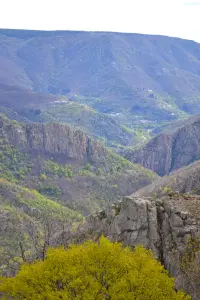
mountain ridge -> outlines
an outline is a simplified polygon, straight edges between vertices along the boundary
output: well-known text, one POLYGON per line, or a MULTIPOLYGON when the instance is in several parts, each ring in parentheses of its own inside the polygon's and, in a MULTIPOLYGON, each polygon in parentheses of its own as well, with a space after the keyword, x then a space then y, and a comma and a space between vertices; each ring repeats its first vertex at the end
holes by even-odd
POLYGON ((143 115, 142 110, 146 110, 147 115, 153 112, 153 106, 158 115, 165 112, 164 118, 166 121, 176 115, 180 110, 186 113, 194 113, 195 109, 199 109, 198 100, 200 88, 198 82, 200 71, 200 49, 199 44, 191 41, 169 37, 148 35, 102 32, 72 32, 68 31, 56 33, 41 32, 43 33, 32 32, 31 39, 29 37, 30 31, 10 31, 5 35, 6 31, 1 30, 0 34, 2 70, 13 63, 12 73, 8 80, 2 72, 0 75, 1 81, 7 83, 13 83, 39 91, 43 91, 56 94, 67 94, 71 95, 78 94, 86 96, 100 97, 101 103, 93 103, 94 108, 105 112, 111 110, 118 113, 121 109, 143 115), (42 38, 38 38, 37 34, 41 34, 42 38))

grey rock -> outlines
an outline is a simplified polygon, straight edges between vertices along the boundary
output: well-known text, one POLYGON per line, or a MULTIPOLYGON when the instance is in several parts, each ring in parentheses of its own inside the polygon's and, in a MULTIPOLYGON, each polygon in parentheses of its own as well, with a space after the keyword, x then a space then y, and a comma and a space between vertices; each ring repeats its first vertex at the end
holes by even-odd
POLYGON ((183 227, 184 226, 183 221, 177 214, 173 213, 172 213, 170 221, 171 221, 171 226, 174 227, 183 227))
POLYGON ((200 159, 200 137, 199 133, 200 127, 200 116, 195 116, 197 117, 192 117, 187 120, 179 127, 179 126, 173 130, 164 132, 151 139, 146 145, 141 148, 132 150, 126 150, 121 153, 124 157, 135 163, 140 164, 147 168, 152 170, 162 176, 170 173, 170 172, 189 165, 189 164, 200 159))
POLYGON ((126 245, 133 247, 138 244, 141 244, 147 248, 152 250, 165 266, 171 275, 176 277, 179 287, 184 288, 184 280, 181 281, 182 276, 179 263, 186 244, 189 238, 199 233, 199 229, 194 218, 189 211, 183 210, 177 205, 178 201, 171 201, 170 198, 164 198, 158 201, 154 201, 149 198, 133 197, 124 197, 123 201, 114 208, 112 206, 106 210, 104 214, 106 216, 103 220, 99 219, 99 215, 93 215, 89 216, 85 225, 85 231, 98 232, 108 237, 113 241, 118 241, 122 242, 126 245), (114 214, 115 209, 117 210, 118 214, 114 214))

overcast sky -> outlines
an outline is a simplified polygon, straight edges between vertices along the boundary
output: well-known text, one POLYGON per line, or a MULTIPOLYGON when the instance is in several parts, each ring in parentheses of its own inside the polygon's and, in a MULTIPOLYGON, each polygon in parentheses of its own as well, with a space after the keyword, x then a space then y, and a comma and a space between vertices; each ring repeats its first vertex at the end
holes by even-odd
POLYGON ((0 0, 0 28, 10 28, 50 30, 77 30, 112 31, 158 34, 180 37, 188 39, 192 39, 200 42, 200 0, 192 1, 188 0, 54 0, 0 0))

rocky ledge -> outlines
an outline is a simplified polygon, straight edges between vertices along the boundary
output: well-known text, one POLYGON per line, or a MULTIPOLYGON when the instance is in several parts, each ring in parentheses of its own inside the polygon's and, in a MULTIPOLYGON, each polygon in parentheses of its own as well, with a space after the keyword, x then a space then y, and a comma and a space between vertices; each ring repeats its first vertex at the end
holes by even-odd
POLYGON ((96 238, 103 234, 113 241, 119 241, 126 245, 133 247, 138 244, 142 245, 152 250, 155 254, 165 266, 171 275, 176 277, 177 287, 183 287, 183 280, 179 265, 180 258, 183 252, 188 239, 199 234, 198 208, 200 207, 200 197, 184 195, 175 195, 172 197, 167 197, 157 200, 145 197, 124 197, 123 201, 109 207, 105 210, 98 213, 93 214, 89 216, 86 223, 79 230, 79 234, 85 235, 86 233, 96 238))

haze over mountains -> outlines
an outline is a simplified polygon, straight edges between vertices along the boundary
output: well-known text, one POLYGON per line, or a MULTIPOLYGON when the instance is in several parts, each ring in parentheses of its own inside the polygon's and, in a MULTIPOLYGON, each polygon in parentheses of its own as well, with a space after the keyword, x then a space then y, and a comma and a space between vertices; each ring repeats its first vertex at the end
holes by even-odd
POLYGON ((148 36, 136 34, 129 34, 94 32, 45 32, 1 30, 1 82, 8 83, 32 89, 36 91, 51 92, 55 94, 65 94, 69 92, 89 96, 110 98, 118 96, 124 97, 123 104, 132 97, 134 89, 142 88, 155 90, 156 92, 178 98, 181 97, 190 97, 198 95, 200 87, 199 88, 198 77, 200 74, 200 62, 199 64, 200 53, 199 44, 192 41, 188 41, 174 38, 158 36, 148 36), (9 65, 13 67, 5 73, 3 66, 8 67, 9 65), (9 78, 9 73, 12 69, 11 78, 9 78))
POLYGON ((161 124, 200 112, 199 98, 200 94, 200 45, 194 42, 170 37, 102 32, 79 32, 67 31, 47 32, 19 30, 0 30, 0 61, 1 65, 0 76, 0 82, 6 85, 13 85, 29 91, 49 93, 56 95, 64 95, 76 102, 87 104, 98 112, 108 114, 118 122, 134 129, 143 128, 151 130, 161 124))
POLYGON ((116 148, 126 158, 156 172, 162 176, 174 170, 187 165, 199 159, 198 132, 198 117, 186 118, 200 112, 200 45, 194 42, 171 37, 101 32, 51 31, 53 32, 20 30, 0 30, 0 60, 1 64, 0 77, 0 112, 4 114, 11 119, 26 123, 42 123, 55 122, 70 125, 74 127, 70 132, 78 128, 95 139, 103 141, 106 145, 116 148), (148 142, 151 137, 165 129, 167 130, 148 142), (121 149, 127 146, 137 149, 121 149))
POLYGON ((195 42, 171 37, 101 32, 51 31, 53 32, 22 30, 2 30, 0 32, 0 59, 1 63, 0 78, 0 112, 5 114, 8 118, 27 123, 36 122, 44 123, 53 122, 67 124, 79 129, 110 146, 120 149, 119 153, 133 162, 141 164, 162 176, 174 170, 187 165, 199 159, 198 148, 198 116, 187 120, 189 116, 200 112, 200 44, 195 42), (154 138, 148 142, 151 137, 162 130, 167 130, 154 138), (137 144, 137 149, 122 149, 127 146, 135 147, 137 144))

